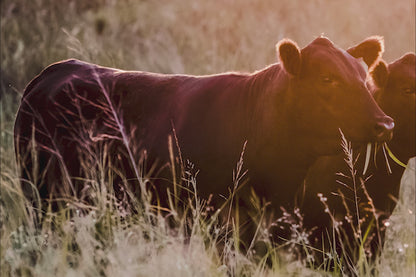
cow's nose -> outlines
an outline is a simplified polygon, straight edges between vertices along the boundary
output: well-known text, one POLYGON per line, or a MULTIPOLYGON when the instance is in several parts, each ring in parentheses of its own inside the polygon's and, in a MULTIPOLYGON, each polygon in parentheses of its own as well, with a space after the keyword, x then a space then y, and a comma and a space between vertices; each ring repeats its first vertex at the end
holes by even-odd
POLYGON ((391 140, 393 135, 393 130, 395 125, 393 119, 387 116, 380 121, 375 124, 373 131, 377 141, 379 142, 383 142, 391 140))

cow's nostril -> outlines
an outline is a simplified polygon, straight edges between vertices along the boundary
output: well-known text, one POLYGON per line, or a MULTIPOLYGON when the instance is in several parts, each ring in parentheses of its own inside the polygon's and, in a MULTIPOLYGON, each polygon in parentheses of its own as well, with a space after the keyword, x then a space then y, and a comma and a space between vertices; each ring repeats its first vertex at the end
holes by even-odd
POLYGON ((384 122, 378 122, 374 127, 374 133, 376 137, 377 141, 382 142, 391 140, 391 139, 393 135, 394 123, 393 119, 392 119, 388 117, 384 122))

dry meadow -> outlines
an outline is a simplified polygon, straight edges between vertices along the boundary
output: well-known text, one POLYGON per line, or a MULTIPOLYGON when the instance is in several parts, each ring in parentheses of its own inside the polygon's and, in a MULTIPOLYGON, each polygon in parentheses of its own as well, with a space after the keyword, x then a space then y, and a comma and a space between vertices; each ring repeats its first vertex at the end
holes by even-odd
MULTIPOLYGON (((108 202, 108 197, 97 198, 97 205, 81 212, 70 203, 66 212, 46 214, 42 228, 34 226, 35 211, 31 210, 21 192, 14 158, 13 135, 13 123, 20 99, 26 84, 46 66, 59 60, 75 58, 102 65, 129 70, 139 70, 164 73, 209 74, 230 71, 252 72, 277 61, 275 45, 281 38, 290 38, 302 48, 319 35, 325 35, 344 50, 371 35, 384 36, 385 46, 384 58, 388 63, 411 51, 415 52, 415 1, 368 0, 333 1, 327 0, 214 0, 210 1, 148 0, 71 0, 67 1, 41 0, 1 0, 1 77, 0 82, 1 122, 0 249, 0 276, 341 276, 346 273, 340 266, 343 257, 334 258, 323 264, 315 264, 304 260, 294 259, 292 255, 270 245, 267 261, 239 251, 234 244, 238 235, 231 226, 225 239, 218 235, 224 228, 215 219, 205 218, 196 202, 189 208, 194 212, 190 232, 185 235, 185 220, 176 214, 179 227, 172 229, 159 214, 140 214, 130 215, 108 202)), ((414 170, 403 181, 401 197, 388 232, 385 253, 373 263, 364 257, 350 270, 360 276, 414 276, 416 259, 415 250, 414 170)))

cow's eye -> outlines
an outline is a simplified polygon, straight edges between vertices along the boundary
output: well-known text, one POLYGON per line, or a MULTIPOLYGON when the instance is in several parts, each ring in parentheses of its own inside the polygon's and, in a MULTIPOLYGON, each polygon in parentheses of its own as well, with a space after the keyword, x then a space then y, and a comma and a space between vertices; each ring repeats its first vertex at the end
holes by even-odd
POLYGON ((321 79, 322 83, 326 85, 330 85, 333 86, 337 85, 337 83, 336 79, 330 76, 322 76, 321 79))
POLYGON ((416 91, 414 89, 410 88, 404 88, 404 93, 407 94, 412 94, 416 93, 416 91))
POLYGON ((333 79, 329 77, 323 77, 322 81, 325 83, 332 83, 333 79))

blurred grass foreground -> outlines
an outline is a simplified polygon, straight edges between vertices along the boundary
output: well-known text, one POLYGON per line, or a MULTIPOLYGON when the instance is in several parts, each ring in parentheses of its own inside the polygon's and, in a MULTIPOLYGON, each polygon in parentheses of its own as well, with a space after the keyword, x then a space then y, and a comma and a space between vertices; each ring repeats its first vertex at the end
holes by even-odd
MULTIPOLYGON (((344 49, 371 35, 380 35, 385 37, 385 60, 389 63, 409 51, 415 51, 415 2, 411 0, 396 1, 384 0, 361 1, 297 0, 263 1, 241 0, 184 1, 174 0, 124 0, 59 1, 47 0, 1 0, 0 41, 1 66, 0 85, 1 176, 0 193, 0 276, 343 276, 342 270, 321 265, 311 265, 281 253, 276 249, 270 248, 268 262, 240 252, 232 245, 238 237, 230 236, 221 252, 217 247, 220 238, 218 234, 224 229, 215 220, 207 221, 196 207, 190 234, 185 234, 184 228, 172 229, 158 214, 153 214, 153 224, 149 224, 141 216, 129 215, 104 200, 87 212, 79 212, 69 204, 66 212, 45 214, 45 224, 40 228, 34 225, 35 211, 31 210, 21 192, 14 158, 13 141, 13 126, 15 114, 25 85, 45 67, 51 63, 68 58, 76 58, 102 65, 129 70, 139 70, 166 73, 207 74, 228 71, 254 71, 276 61, 275 44, 284 37, 290 38, 303 47, 317 36, 324 34, 344 49)), ((390 222, 384 251, 377 264, 357 264, 357 272, 363 276, 415 276, 415 158, 410 162, 403 178, 399 202, 390 222)))

